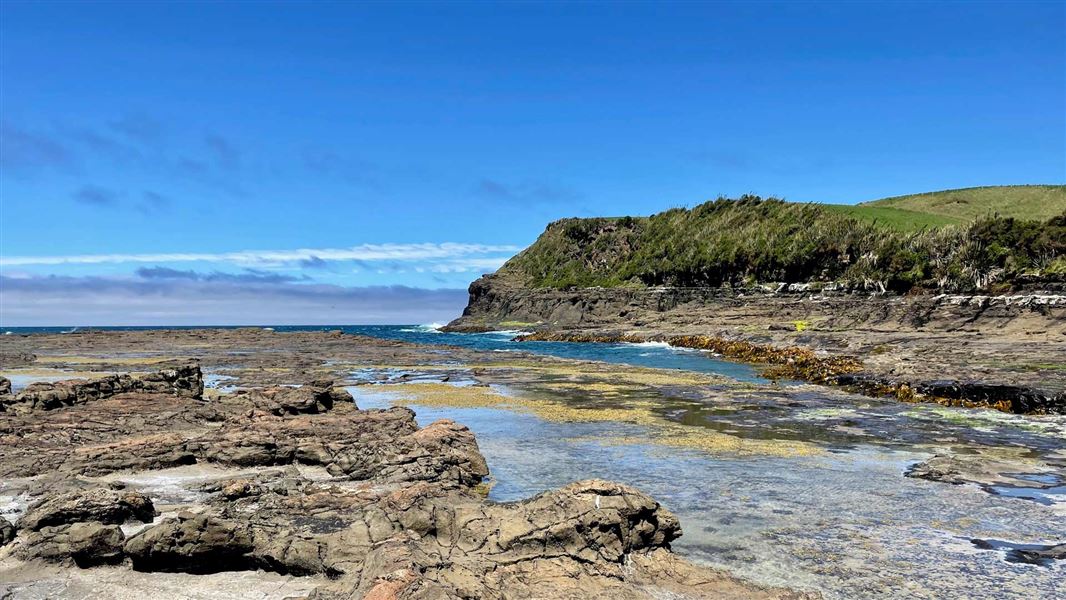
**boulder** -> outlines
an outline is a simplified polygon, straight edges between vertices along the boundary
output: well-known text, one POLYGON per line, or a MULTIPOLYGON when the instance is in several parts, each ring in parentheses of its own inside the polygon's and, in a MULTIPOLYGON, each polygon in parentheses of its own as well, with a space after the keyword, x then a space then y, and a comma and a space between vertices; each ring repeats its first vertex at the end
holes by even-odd
POLYGON ((176 571, 194 573, 210 573, 223 571, 253 569, 256 565, 250 555, 253 549, 252 539, 246 529, 235 523, 212 516, 183 513, 158 525, 146 529, 129 539, 125 545, 125 552, 131 558, 134 569, 144 571, 176 571))
POLYGON ((958 485, 968 483, 973 483, 986 487, 998 485, 1041 488, 1046 487, 1054 487, 1054 483, 1041 484, 1017 476, 1018 474, 1031 473, 1053 474, 1056 470, 1049 464, 1026 457, 1023 451, 1014 456, 1001 452, 991 452, 977 451, 969 454, 937 454, 927 460, 913 465, 905 472, 905 476, 958 485))
POLYGON ((198 364, 187 364, 144 375, 139 378, 141 391, 148 393, 166 393, 189 398, 202 398, 204 387, 202 373, 198 364))
POLYGON ((327 412, 334 407, 335 403, 346 402, 354 404, 354 400, 348 392, 341 389, 335 389, 331 380, 318 380, 298 387, 280 386, 252 391, 249 395, 257 409, 276 415, 297 414, 311 414, 327 412))
POLYGON ((469 487, 479 484, 488 473, 487 465, 478 448, 475 438, 468 428, 448 419, 441 419, 409 435, 379 443, 371 443, 349 447, 342 451, 326 469, 334 476, 344 475, 354 479, 376 479, 392 483, 409 482, 438 482, 450 487, 469 487))
POLYGON ((25 560, 39 559, 53 562, 66 563, 70 561, 82 568, 105 564, 115 564, 123 561, 123 543, 125 539, 120 527, 96 522, 88 522, 46 527, 28 533, 17 548, 16 555, 25 560))
POLYGON ((0 547, 4 546, 13 540, 16 534, 16 530, 12 523, 8 521, 4 518, 0 516, 0 547))
POLYGON ((136 492, 118 491, 106 488, 94 488, 86 490, 71 492, 43 499, 30 507, 19 523, 21 529, 36 531, 46 527, 85 522, 98 522, 104 524, 120 524, 133 519, 145 522, 151 522, 155 515, 155 509, 149 497, 136 492))

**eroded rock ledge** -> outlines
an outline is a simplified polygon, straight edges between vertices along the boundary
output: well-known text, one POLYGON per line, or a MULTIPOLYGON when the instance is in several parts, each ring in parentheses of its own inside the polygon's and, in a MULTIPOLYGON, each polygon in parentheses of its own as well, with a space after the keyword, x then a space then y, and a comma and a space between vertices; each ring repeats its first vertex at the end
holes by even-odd
MULTIPOLYGON (((651 498, 625 485, 596 480, 578 482, 519 503, 497 504, 485 501, 480 485, 489 472, 472 433, 462 425, 444 419, 419 429, 410 409, 359 410, 348 393, 326 381, 314 381, 297 388, 269 388, 199 400, 188 385, 145 385, 149 378, 115 393, 81 392, 91 403, 22 402, 20 409, 0 414, 0 477, 20 495, 36 499, 14 525, 0 522, 0 570, 12 561, 42 562, 78 568, 109 564, 149 573, 164 571, 198 574, 254 569, 321 578, 313 598, 643 598, 652 597, 799 598, 805 594, 754 587, 717 572, 690 565, 670 552, 670 542, 682 534, 677 518, 651 498), (177 503, 129 482, 150 471, 179 465, 213 465, 225 474, 195 485, 196 501, 177 503)), ((78 383, 78 390, 102 390, 105 383, 78 383)), ((199 381, 199 370, 185 378, 163 377, 164 381, 199 381)), ((107 378, 106 387, 129 380, 107 378)))
POLYGON ((1062 369, 1066 348, 1066 291, 1058 284, 1032 288, 1027 284, 1002 295, 917 294, 901 296, 852 290, 831 284, 775 284, 743 288, 635 287, 554 289, 527 287, 499 273, 482 277, 470 285, 469 303, 462 316, 444 327, 445 331, 527 330, 544 339, 658 341, 685 338, 699 342, 685 347, 704 347, 740 360, 772 364, 771 375, 845 386, 870 395, 892 395, 904 401, 928 401, 965 406, 987 406, 1014 413, 1066 413, 1066 370, 1062 369))
POLYGON ((97 401, 119 394, 132 392, 163 393, 192 398, 200 398, 204 388, 202 375, 199 365, 189 364, 139 376, 126 374, 109 376, 91 380, 75 379, 50 383, 44 382, 32 384, 17 394, 11 394, 10 382, 5 379, 0 383, 0 411, 17 411, 50 410, 66 406, 97 401))

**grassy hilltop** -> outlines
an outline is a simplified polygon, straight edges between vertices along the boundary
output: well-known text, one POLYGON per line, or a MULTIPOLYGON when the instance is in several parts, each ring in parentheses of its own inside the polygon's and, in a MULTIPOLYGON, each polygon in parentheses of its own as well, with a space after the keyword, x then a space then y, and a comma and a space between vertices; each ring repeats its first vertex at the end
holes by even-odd
POLYGON ((964 224, 978 218, 995 215, 1020 219, 1046 220, 1066 211, 1066 185, 1019 185, 1015 186, 990 186, 941 191, 894 197, 852 205, 825 205, 830 209, 862 220, 873 221, 904 231, 911 231, 929 227, 964 224))
POLYGON ((853 206, 793 203, 751 196, 707 202, 690 209, 676 208, 647 217, 564 219, 551 224, 535 243, 501 267, 498 276, 530 287, 699 286, 739 286, 770 282, 840 282, 851 286, 905 292, 913 289, 966 290, 1004 290, 1021 281, 1063 281, 1066 271, 1066 186, 1015 186, 998 188, 977 188, 894 198, 853 206), (1013 204, 1003 197, 1021 199, 1013 204))

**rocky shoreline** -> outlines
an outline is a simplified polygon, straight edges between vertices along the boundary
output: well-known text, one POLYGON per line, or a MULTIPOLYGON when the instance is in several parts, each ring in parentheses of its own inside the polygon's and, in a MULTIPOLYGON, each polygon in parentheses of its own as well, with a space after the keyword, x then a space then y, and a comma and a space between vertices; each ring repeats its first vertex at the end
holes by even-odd
POLYGON ((529 330, 520 340, 624 342, 664 341, 679 347, 705 349, 735 360, 770 365, 767 375, 838 386, 871 395, 960 406, 983 406, 1020 414, 1066 413, 1066 295, 1056 292, 1032 292, 1000 296, 922 295, 901 297, 794 284, 735 290, 689 288, 556 290, 522 288, 488 275, 470 285, 470 300, 463 316, 446 326, 446 331, 529 330))
MULTIPOLYGON (((681 535, 679 521, 655 500, 625 485, 598 480, 580 481, 517 503, 499 504, 486 501, 481 487, 488 470, 472 432, 458 423, 442 419, 420 429, 410 409, 360 410, 349 393, 320 378, 298 386, 247 387, 233 393, 204 395, 201 369, 193 363, 136 376, 121 374, 91 380, 35 384, 1 399, 6 410, 0 413, 0 474, 4 494, 23 507, 14 523, 0 521, 0 579, 8 581, 4 597, 78 596, 72 577, 56 595, 47 583, 55 568, 85 572, 89 582, 118 577, 141 589, 152 589, 152 577, 255 571, 303 581, 300 596, 312 598, 644 598, 648 597, 799 598, 810 595, 750 585, 718 572, 689 564, 670 552, 670 543, 681 535)), ((210 582, 188 588, 208 594, 210 582)))

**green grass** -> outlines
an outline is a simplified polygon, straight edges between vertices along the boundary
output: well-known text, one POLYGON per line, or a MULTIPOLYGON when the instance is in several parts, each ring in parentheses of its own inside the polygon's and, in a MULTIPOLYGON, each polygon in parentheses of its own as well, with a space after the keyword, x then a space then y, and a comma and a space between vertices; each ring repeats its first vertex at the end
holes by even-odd
POLYGON ((1047 220, 1066 211, 1066 185, 1018 185, 1014 186, 990 186, 941 191, 894 197, 859 204, 855 208, 862 210, 881 209, 894 209, 934 215, 957 222, 962 222, 993 215, 1022 219, 1047 220))
POLYGON ((677 208, 646 217, 566 219, 552 223, 534 244, 507 262, 496 274, 506 280, 533 287, 618 287, 622 286, 741 287, 770 282, 837 282, 858 288, 904 292, 914 288, 953 291, 984 289, 1002 292, 1024 277, 1060 281, 1066 278, 1066 213, 1045 221, 986 216, 971 220, 892 207, 804 204, 747 196, 736 200, 720 199, 687 209, 677 208))
POLYGON ((828 204, 824 207, 837 213, 849 216, 856 219, 885 226, 898 231, 908 232, 963 223, 963 219, 954 218, 942 215, 877 205, 832 205, 828 204))

